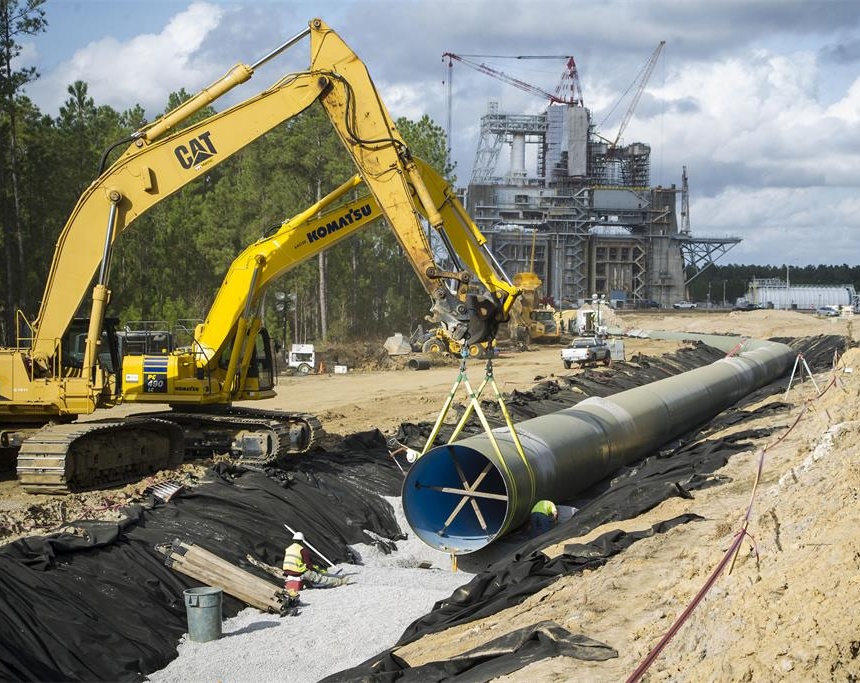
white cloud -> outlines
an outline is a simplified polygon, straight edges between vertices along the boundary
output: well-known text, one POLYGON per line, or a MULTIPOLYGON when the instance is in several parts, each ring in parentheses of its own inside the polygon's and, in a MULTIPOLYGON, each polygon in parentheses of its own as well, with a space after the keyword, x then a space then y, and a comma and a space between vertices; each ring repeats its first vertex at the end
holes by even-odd
POLYGON ((835 117, 848 124, 856 126, 860 121, 860 76, 850 86, 843 97, 827 109, 827 114, 835 117))
POLYGON ((406 117, 412 120, 417 120, 427 113, 426 104, 426 90, 419 85, 402 83, 387 83, 383 81, 375 84, 381 95, 383 101, 393 119, 401 117, 406 117))
POLYGON ((730 187, 713 197, 691 201, 690 215, 694 235, 725 236, 740 236, 744 240, 721 262, 803 265, 818 263, 857 263, 856 235, 860 232, 860 200, 853 191, 840 188, 766 188, 730 187))
POLYGON ((141 34, 123 44, 110 36, 90 43, 75 52, 70 59, 28 87, 27 91, 46 113, 55 114, 68 97, 67 87, 78 79, 87 82, 89 95, 99 104, 107 103, 121 111, 140 103, 152 118, 166 107, 168 93, 184 88, 192 93, 216 79, 220 74, 213 75, 212 64, 196 62, 194 55, 205 41, 208 33, 216 28, 224 12, 219 6, 202 2, 195 2, 171 18, 159 34, 141 34))
POLYGON ((860 100, 860 88, 855 84, 842 100, 824 108, 818 99, 819 83, 824 76, 813 52, 778 54, 760 49, 749 51, 717 61, 684 64, 668 79, 666 85, 651 91, 667 104, 664 114, 644 121, 634 119, 629 129, 637 139, 644 139, 659 147, 668 168, 686 166, 705 183, 694 187, 694 191, 713 196, 727 186, 746 184, 753 187, 858 186, 860 177, 857 173, 856 150, 860 142, 856 103, 860 100))

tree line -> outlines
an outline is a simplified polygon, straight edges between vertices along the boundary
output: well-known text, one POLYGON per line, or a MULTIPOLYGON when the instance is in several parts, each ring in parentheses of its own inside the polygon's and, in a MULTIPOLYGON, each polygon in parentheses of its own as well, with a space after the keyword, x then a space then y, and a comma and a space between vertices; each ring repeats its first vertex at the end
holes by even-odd
MULTIPOLYGON (((320 105, 316 104, 302 114, 288 120, 213 169, 201 179, 143 214, 116 242, 110 274, 111 304, 108 312, 125 324, 135 321, 164 321, 169 325, 203 319, 231 262, 244 248, 354 175, 355 167, 320 105)), ((33 68, 14 69, 23 39, 48 29, 42 0, 0 0, 0 97, 2 101, 0 128, 2 191, 0 195, 0 235, 5 273, 0 282, 0 329, 6 346, 17 344, 23 314, 30 322, 36 317, 57 239, 82 191, 97 177, 106 150, 146 124, 145 111, 138 105, 121 112, 94 101, 84 80, 68 85, 68 97, 55 117, 43 114, 25 94, 25 87, 40 77, 33 68)), ((281 342, 377 337, 412 330, 429 310, 429 299, 390 228, 380 221, 291 270, 268 289, 263 305, 265 324, 281 342)), ((453 181, 453 168, 447 164, 445 132, 425 115, 418 121, 400 118, 395 123, 412 151, 453 181)), ((165 114, 190 97, 183 89, 167 97, 165 114)), ((213 108, 203 108, 188 124, 215 113, 213 108)), ((126 147, 121 144, 106 161, 109 165, 126 147)), ((88 292, 79 313, 86 315, 89 303, 88 292)))
MULTIPOLYGON (((116 243, 109 285, 113 295, 109 312, 124 324, 134 321, 164 321, 169 325, 203 319, 231 262, 244 248, 289 217, 308 207, 356 171, 322 108, 316 104, 214 168, 201 179, 147 212, 116 243)), ((124 150, 122 144, 103 160, 106 149, 147 124, 146 114, 140 104, 122 112, 94 101, 84 80, 70 84, 57 116, 45 115, 25 94, 26 86, 40 77, 33 67, 15 68, 23 39, 48 30, 43 0, 0 0, 0 222, 4 272, 0 280, 0 336, 4 345, 16 345, 22 321, 36 318, 58 237, 78 199, 102 168, 124 150)), ((430 301, 391 230, 379 222, 286 273, 267 291, 263 306, 265 324, 281 342, 382 338, 396 331, 408 333, 422 322, 430 301)), ((786 266, 713 265, 690 283, 690 295, 696 301, 733 301, 745 293, 750 279, 785 275, 786 266)), ((426 115, 416 122, 400 117, 395 124, 413 151, 454 183, 453 167, 448 164, 446 133, 426 115)), ((790 269, 793 284, 860 284, 860 266, 798 266, 790 269)), ((169 94, 163 112, 171 111, 190 96, 182 90, 169 94)), ((189 123, 216 112, 204 107, 189 123)), ((90 296, 85 296, 81 314, 86 315, 90 296)))

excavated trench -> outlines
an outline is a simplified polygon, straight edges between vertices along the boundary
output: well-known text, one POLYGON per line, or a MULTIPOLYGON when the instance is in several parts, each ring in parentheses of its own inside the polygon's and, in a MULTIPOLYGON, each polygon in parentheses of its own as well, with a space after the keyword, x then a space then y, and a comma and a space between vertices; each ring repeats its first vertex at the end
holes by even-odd
MULTIPOLYGON (((197 584, 166 567, 155 546, 178 539, 215 551, 225 559, 265 578, 244 559, 249 552, 264 563, 278 565, 283 551, 283 521, 289 519, 319 540, 319 550, 335 563, 358 562, 349 546, 365 542, 393 551, 402 533, 384 497, 398 496, 404 476, 388 454, 384 438, 377 431, 346 438, 336 449, 296 462, 291 470, 245 471, 219 467, 203 485, 178 493, 167 504, 152 498, 147 505, 128 510, 126 519, 120 523, 77 522, 50 536, 25 538, 0 548, 0 674, 3 680, 104 680, 137 681, 167 665, 176 655, 176 643, 187 630, 182 591, 197 584)), ((610 519, 631 518, 669 496, 713 484, 709 475, 762 431, 738 430, 730 438, 708 439, 707 428, 740 423, 759 414, 743 406, 784 389, 784 381, 763 386, 718 415, 703 432, 683 433, 644 456, 633 469, 625 467, 571 497, 579 512, 540 541, 529 541, 514 530, 505 540, 509 554, 490 565, 480 551, 466 556, 479 575, 406 630, 396 647, 453 624, 462 623, 516 604, 562 575, 597 566, 643 536, 629 533, 586 549, 584 556, 565 554, 551 561, 536 550, 548 543, 578 535, 610 519)), ((541 383, 529 392, 514 392, 507 401, 516 423, 569 408, 589 397, 607 397, 621 391, 713 363, 725 354, 709 346, 693 345, 665 358, 644 358, 541 383)), ((841 336, 790 341, 816 372, 829 368, 835 351, 845 348, 841 336)), ((406 664, 386 652, 360 667, 332 676, 330 680, 349 680, 381 672, 400 677, 406 664)), ((432 427, 428 424, 403 424, 397 439, 418 448, 432 427)), ((431 668, 408 670, 415 680, 438 680, 444 674, 431 668)), ((538 656, 577 650, 562 637, 538 656)), ((239 601, 225 597, 224 616, 236 615, 244 606, 239 601)), ((692 520, 679 518, 651 530, 651 534, 692 520)), ((486 411, 496 427, 502 420, 489 404, 486 411)), ((478 435, 483 429, 470 422, 465 434, 478 435)), ((505 667, 515 666, 516 652, 507 655, 505 667)), ((458 666, 465 671, 472 665, 465 661, 458 666)), ((781 410, 777 401, 766 410, 781 410)))

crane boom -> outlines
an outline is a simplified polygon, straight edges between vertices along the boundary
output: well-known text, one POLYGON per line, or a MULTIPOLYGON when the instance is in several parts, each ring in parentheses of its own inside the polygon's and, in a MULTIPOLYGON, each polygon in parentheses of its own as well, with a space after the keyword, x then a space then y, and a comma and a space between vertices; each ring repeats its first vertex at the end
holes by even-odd
POLYGON ((640 75, 633 99, 624 116, 620 125, 616 136, 612 144, 613 147, 617 147, 623 133, 629 123, 631 118, 652 73, 657 61, 666 41, 660 41, 643 68, 640 72, 640 75))
MULTIPOLYGON (((554 94, 541 88, 493 68, 482 62, 473 61, 466 56, 448 52, 442 55, 448 58, 450 67, 453 60, 464 64, 480 72, 502 81, 519 89, 547 100, 551 103, 582 106, 582 91, 573 56, 527 56, 509 57, 513 59, 567 59, 567 68, 554 94), (565 94, 565 90, 569 90, 571 94, 565 94), (569 80, 569 87, 565 86, 569 80)), ((478 58, 482 55, 473 55, 478 58)))

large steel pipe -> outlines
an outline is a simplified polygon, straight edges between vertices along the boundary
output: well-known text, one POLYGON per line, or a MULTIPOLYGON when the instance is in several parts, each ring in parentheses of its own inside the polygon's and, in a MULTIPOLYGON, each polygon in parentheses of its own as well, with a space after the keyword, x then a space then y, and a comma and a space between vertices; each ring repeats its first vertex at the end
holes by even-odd
MULTIPOLYGON (((679 435, 702 424, 749 393, 786 373, 797 355, 791 347, 780 343, 747 341, 742 352, 706 366, 604 398, 589 398, 570 408, 519 423, 515 428, 524 452, 521 456, 507 427, 493 430, 498 449, 498 453, 487 433, 431 449, 411 466, 403 486, 402 499, 406 518, 415 534, 430 546, 449 553, 464 554, 481 549, 525 522, 535 501, 543 499, 566 501, 619 468, 652 452, 679 435)), ((722 338, 727 350, 740 343, 740 339, 722 338)))

